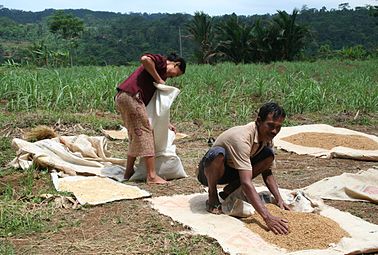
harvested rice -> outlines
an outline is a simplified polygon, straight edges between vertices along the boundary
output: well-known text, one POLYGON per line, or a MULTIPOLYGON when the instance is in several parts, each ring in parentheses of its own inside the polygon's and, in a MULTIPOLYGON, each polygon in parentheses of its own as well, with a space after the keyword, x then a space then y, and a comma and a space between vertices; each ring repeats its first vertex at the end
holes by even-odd
POLYGON ((32 129, 28 132, 25 135, 25 139, 30 142, 33 142, 45 139, 50 139, 58 136, 57 135, 57 134, 53 128, 44 125, 40 125, 32 129))
POLYGON ((61 180, 59 183, 59 191, 73 192, 75 196, 80 198, 90 204, 95 204, 100 201, 106 201, 110 199, 132 199, 140 197, 145 196, 138 187, 135 187, 118 183, 107 178, 93 177, 86 177, 88 178, 73 181, 61 180))
POLYGON ((359 150, 378 150, 378 143, 375 141, 364 136, 356 135, 346 135, 327 133, 308 132, 304 132, 285 137, 280 139, 298 145, 309 147, 314 147, 327 149, 331 149, 335 147, 340 146, 346 147, 359 150))
POLYGON ((250 217, 243 220, 246 224, 246 226, 254 232, 258 234, 266 241, 276 245, 289 251, 295 251, 313 249, 327 249, 331 243, 338 243, 343 237, 347 237, 350 235, 345 231, 334 221, 326 217, 317 214, 282 210, 274 204, 266 204, 267 208, 272 215, 289 220, 289 233, 286 235, 276 235, 271 231, 269 231, 262 217, 257 213, 250 217))

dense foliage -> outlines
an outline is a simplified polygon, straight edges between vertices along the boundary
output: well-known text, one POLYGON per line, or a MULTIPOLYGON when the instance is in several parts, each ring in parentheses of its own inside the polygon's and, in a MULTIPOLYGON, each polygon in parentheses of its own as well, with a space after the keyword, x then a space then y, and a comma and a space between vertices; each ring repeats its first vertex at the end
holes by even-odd
POLYGON ((142 52, 154 52, 166 54, 175 51, 190 61, 198 63, 210 63, 222 61, 231 61, 237 63, 262 62, 315 58, 328 58, 333 57, 361 59, 377 55, 378 29, 376 7, 358 7, 351 9, 345 4, 341 4, 339 10, 315 9, 304 7, 299 11, 295 10, 290 14, 280 11, 275 14, 245 16, 227 15, 211 17, 202 12, 197 13, 193 16, 188 14, 164 14, 130 13, 126 14, 85 10, 86 9, 57 11, 50 9, 40 12, 29 12, 0 8, 0 63, 5 63, 9 65, 28 64, 43 66, 93 65, 125 65, 137 60, 142 52))

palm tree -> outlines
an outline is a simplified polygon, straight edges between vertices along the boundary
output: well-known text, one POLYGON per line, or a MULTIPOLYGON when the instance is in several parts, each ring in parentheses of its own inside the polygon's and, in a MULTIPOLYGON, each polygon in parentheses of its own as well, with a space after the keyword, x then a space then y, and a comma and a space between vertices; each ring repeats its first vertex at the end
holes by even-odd
POLYGON ((253 40, 251 30, 252 32, 252 26, 239 22, 238 18, 236 14, 232 14, 226 21, 220 24, 217 28, 217 35, 218 43, 215 50, 216 54, 214 55, 220 56, 235 63, 246 63, 251 62, 253 53, 253 49, 252 44, 253 40))
POLYGON ((271 58, 272 52, 272 46, 271 44, 272 40, 270 40, 270 32, 267 27, 269 24, 263 24, 263 21, 260 19, 258 19, 253 26, 252 32, 252 36, 253 58, 253 62, 269 62, 273 59, 271 58))
POLYGON ((278 11, 278 15, 273 18, 272 24, 270 29, 276 38, 277 42, 278 42, 277 47, 278 47, 277 58, 280 60, 293 60, 294 58, 306 44, 306 40, 309 35, 309 30, 306 26, 297 24, 296 19, 298 14, 298 10, 294 9, 291 15, 288 14, 284 11, 278 11))
POLYGON ((197 44, 197 48, 195 54, 197 61, 202 64, 205 63, 209 63, 209 57, 213 50, 213 40, 214 36, 213 31, 213 22, 212 18, 208 15, 202 12, 195 12, 194 18, 187 24, 187 29, 190 34, 190 38, 197 44))

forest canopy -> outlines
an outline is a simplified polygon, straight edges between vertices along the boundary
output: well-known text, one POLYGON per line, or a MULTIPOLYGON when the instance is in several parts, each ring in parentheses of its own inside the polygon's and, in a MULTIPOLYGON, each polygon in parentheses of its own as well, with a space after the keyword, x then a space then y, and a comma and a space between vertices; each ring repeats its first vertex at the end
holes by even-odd
POLYGON ((78 9, 59 10, 49 9, 39 12, 34 12, 8 9, 3 7, 0 10, 0 63, 31 64, 43 66, 80 65, 124 65, 137 60, 143 52, 154 52, 164 54, 175 52, 192 62, 201 63, 213 63, 227 61, 238 63, 283 61, 303 59, 339 57, 358 58, 376 57, 378 46, 378 21, 377 8, 373 6, 357 7, 353 10, 345 3, 339 5, 339 9, 328 10, 324 7, 319 10, 303 6, 301 10, 294 10, 290 14, 280 10, 274 14, 243 16, 233 14, 212 17, 200 11, 192 15, 178 13, 174 14, 162 13, 149 14, 145 13, 130 13, 126 14, 78 9))

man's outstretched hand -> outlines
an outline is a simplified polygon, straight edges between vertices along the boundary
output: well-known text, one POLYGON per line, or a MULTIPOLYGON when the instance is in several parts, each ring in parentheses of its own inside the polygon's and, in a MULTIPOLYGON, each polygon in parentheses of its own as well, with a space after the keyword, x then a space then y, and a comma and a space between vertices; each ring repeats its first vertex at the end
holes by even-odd
POLYGON ((278 234, 288 234, 288 220, 277 217, 270 215, 265 221, 268 227, 273 233, 278 234))
POLYGON ((288 210, 291 211, 291 208, 287 205, 289 204, 284 203, 284 201, 282 200, 277 202, 278 207, 279 207, 284 210, 288 210))

